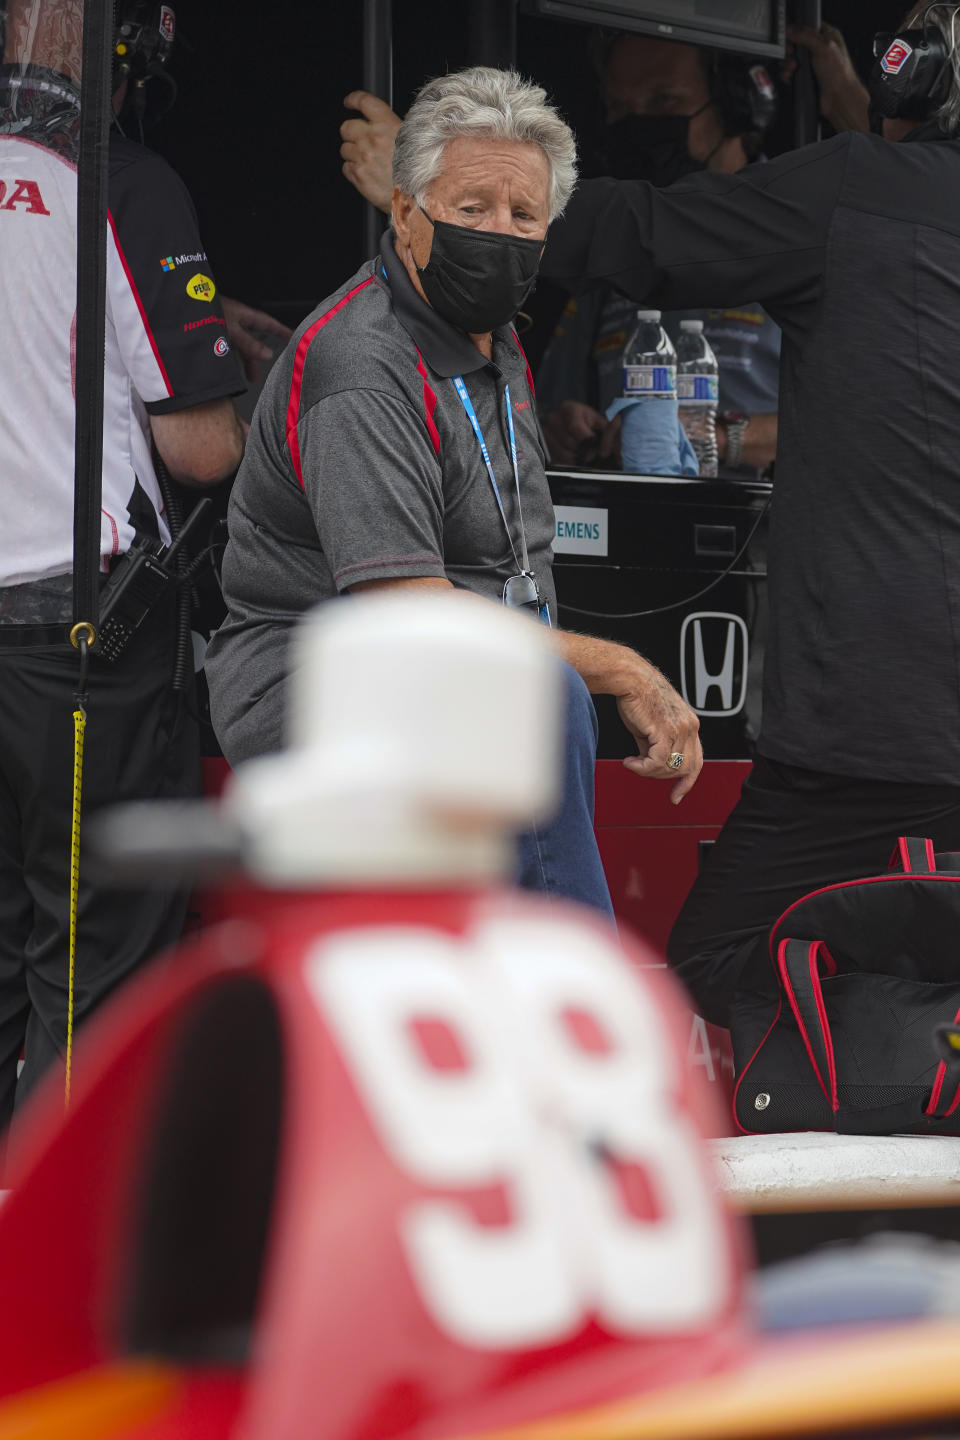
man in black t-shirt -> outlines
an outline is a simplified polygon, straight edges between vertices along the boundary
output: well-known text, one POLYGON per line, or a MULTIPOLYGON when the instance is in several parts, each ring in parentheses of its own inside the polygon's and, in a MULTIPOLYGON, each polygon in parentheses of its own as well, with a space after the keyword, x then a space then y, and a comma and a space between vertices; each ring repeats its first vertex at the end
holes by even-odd
POLYGON ((764 672, 763 719, 755 768, 677 923, 668 955, 707 1018, 724 1024, 738 983, 754 989, 772 974, 764 936, 781 911, 810 889, 884 870, 898 834, 929 836, 939 851, 960 849, 960 497, 956 460, 960 443, 960 55, 954 6, 918 7, 907 16, 908 37, 880 50, 870 89, 884 109, 883 136, 850 132, 730 176, 694 175, 663 192, 639 182, 599 180, 584 184, 548 246, 544 267, 549 276, 608 283, 655 306, 707 305, 755 295, 782 327, 780 435, 769 550, 770 622, 764 672))

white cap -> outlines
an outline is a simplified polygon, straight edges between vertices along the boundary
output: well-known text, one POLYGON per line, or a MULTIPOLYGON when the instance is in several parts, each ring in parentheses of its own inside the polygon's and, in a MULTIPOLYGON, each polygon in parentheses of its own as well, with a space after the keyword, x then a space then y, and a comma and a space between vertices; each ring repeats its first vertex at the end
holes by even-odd
POLYGON ((372 882, 417 887, 426 884, 486 884, 510 875, 513 834, 545 819, 555 810, 560 787, 561 669, 550 649, 545 627, 490 600, 451 590, 362 596, 323 603, 303 619, 293 642, 288 750, 238 767, 224 802, 246 838, 248 869, 268 884, 370 887, 372 882))
POLYGON ((647 321, 660 322, 661 318, 661 310, 637 310, 636 314, 638 321, 647 321))
POLYGON ((680 327, 681 331, 699 333, 703 331, 704 322, 699 319, 685 319, 680 322, 680 327))

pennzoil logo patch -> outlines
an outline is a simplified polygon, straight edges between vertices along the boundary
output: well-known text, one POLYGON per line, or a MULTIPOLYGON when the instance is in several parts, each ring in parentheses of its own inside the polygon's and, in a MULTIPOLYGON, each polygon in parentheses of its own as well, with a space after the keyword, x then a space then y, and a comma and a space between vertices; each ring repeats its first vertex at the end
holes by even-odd
POLYGON ((216 286, 210 277, 198 272, 189 278, 186 284, 186 293, 191 299, 208 302, 212 301, 216 293, 216 286))

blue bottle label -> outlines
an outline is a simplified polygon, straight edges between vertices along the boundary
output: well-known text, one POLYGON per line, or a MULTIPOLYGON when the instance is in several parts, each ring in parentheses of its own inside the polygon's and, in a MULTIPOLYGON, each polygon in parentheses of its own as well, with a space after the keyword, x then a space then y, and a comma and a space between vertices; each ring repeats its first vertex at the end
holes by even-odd
POLYGON ((625 396, 635 395, 639 396, 670 397, 677 393, 677 375, 675 366, 623 365, 623 392, 625 396))
POLYGON ((678 399, 682 402, 689 403, 718 403, 718 378, 712 375, 683 374, 678 377, 677 384, 678 399))

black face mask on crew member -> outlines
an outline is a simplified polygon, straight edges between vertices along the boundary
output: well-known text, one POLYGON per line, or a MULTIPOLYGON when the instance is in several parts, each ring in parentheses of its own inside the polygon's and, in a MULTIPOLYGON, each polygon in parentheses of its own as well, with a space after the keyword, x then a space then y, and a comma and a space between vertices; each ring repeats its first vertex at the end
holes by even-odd
POLYGON ((432 246, 427 265, 417 268, 423 291, 432 308, 457 328, 469 334, 485 334, 513 320, 534 287, 545 242, 457 225, 433 219, 420 207, 434 229, 432 246))
POLYGON ((714 102, 709 100, 691 115, 630 114, 603 127, 602 150, 608 174, 616 178, 644 180, 659 188, 665 187, 689 174, 704 170, 721 143, 721 139, 705 160, 697 160, 689 152, 689 122, 714 102))

